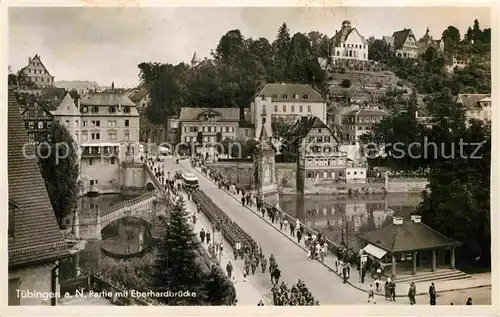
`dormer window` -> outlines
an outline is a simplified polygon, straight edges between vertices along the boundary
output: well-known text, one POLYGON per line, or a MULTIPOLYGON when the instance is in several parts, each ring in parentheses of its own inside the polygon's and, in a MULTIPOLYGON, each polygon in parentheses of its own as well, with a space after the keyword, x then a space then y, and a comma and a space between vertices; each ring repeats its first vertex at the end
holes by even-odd
POLYGON ((109 106, 109 113, 115 113, 116 111, 116 107, 115 106, 111 106, 110 108, 109 106))
POLYGON ((130 113, 130 107, 124 107, 123 111, 125 112, 123 113, 130 113))
POLYGON ((278 97, 278 95, 277 94, 273 94, 272 98, 275 99, 279 98, 278 97))
POLYGON ((284 99, 288 99, 288 95, 286 94, 284 94, 283 97, 284 99))
POLYGON ((93 114, 94 113, 98 113, 99 111, 99 107, 97 106, 93 106, 92 109, 93 114))
POLYGON ((304 99, 308 99, 309 95, 308 97, 308 94, 304 94, 303 97, 304 99))
POLYGON ((82 107, 81 110, 83 113, 87 113, 88 112, 88 108, 86 107, 82 107))
POLYGON ((299 95, 297 94, 294 95, 295 99, 299 99, 299 95))

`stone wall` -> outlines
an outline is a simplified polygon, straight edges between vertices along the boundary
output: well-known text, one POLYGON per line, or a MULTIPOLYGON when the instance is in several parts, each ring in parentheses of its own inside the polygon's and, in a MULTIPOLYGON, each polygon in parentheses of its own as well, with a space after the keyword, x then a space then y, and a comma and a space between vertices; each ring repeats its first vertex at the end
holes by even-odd
POLYGON ((121 169, 121 183, 122 191, 128 191, 128 192, 132 191, 133 192, 139 189, 142 190, 145 186, 147 177, 146 176, 146 172, 145 168, 141 165, 137 164, 124 164, 121 169))
MULTIPOLYGON (((36 266, 14 270, 9 270, 9 279, 20 278, 20 285, 19 290, 24 291, 37 292, 46 294, 50 294, 51 290, 51 272, 54 265, 36 266)), ((36 306, 40 305, 47 306, 51 306, 51 299, 35 298, 26 298, 26 296, 20 298, 20 306, 36 306)), ((15 290, 9 289, 9 294, 16 294, 15 290)), ((59 291, 59 283, 57 283, 57 291, 59 291)))
MULTIPOLYGON (((427 179, 422 178, 400 177, 389 177, 388 182, 372 183, 337 183, 331 180, 327 180, 305 179, 303 194, 337 194, 341 195, 348 194, 375 194, 398 193, 420 193, 428 183, 427 179)), ((240 163, 238 168, 236 163, 225 162, 219 163, 208 164, 209 167, 215 168, 235 181, 239 179, 240 183, 246 188, 250 188, 253 181, 252 175, 253 163, 240 163)), ((296 163, 276 163, 276 180, 279 188, 280 194, 297 194, 297 168, 296 163)))
POLYGON ((419 193, 423 191, 428 184, 428 180, 424 178, 400 177, 389 177, 386 185, 388 193, 419 193))

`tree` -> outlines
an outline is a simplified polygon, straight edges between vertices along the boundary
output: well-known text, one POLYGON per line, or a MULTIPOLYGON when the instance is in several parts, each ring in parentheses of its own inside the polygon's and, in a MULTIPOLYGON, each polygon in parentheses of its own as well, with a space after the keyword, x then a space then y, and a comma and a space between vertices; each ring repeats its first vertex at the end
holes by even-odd
POLYGON ((192 228, 188 222, 188 214, 185 207, 185 203, 181 197, 172 212, 165 227, 165 233, 164 237, 160 243, 158 251, 158 256, 155 262, 151 283, 154 291, 162 292, 169 291, 175 292, 188 290, 197 293, 198 297, 177 297, 161 298, 160 300, 169 305, 194 305, 203 303, 204 297, 204 286, 202 282, 204 278, 201 266, 198 264, 196 251, 200 246, 196 238, 192 228))
POLYGON ((349 88, 351 85, 351 81, 348 79, 343 79, 340 85, 345 88, 349 88))
POLYGON ((73 138, 66 128, 57 122, 54 122, 49 131, 51 138, 47 146, 42 144, 40 147, 40 153, 39 162, 41 171, 55 214, 60 226, 63 227, 62 218, 74 212, 78 202, 79 188, 78 182, 79 172, 77 158, 78 158, 75 146, 75 142, 73 138))
POLYGON ((229 31, 221 38, 213 55, 216 62, 231 65, 241 62, 242 55, 246 49, 245 45, 245 41, 243 36, 240 30, 237 29, 229 31))
POLYGON ((386 62, 392 57, 392 53, 389 47, 385 41, 378 39, 374 40, 372 41, 374 42, 369 43, 368 49, 368 53, 369 59, 376 61, 382 62, 386 62))
POLYGON ((460 41, 461 39, 460 32, 456 27, 452 26, 448 26, 447 29, 444 30, 442 34, 442 38, 445 44, 445 49, 448 47, 453 47, 457 45, 460 41))
POLYGON ((279 118, 273 118, 271 124, 272 129, 273 133, 273 136, 285 137, 290 131, 290 127, 291 128, 293 124, 292 124, 287 120, 281 117, 277 117, 279 118))
POLYGON ((471 27, 468 27, 468 29, 465 35, 465 41, 466 39, 469 43, 470 42, 474 39, 474 35, 473 31, 471 27))
POLYGON ((482 40, 482 30, 480 29, 479 22, 477 19, 475 19, 472 31, 472 38, 476 44, 476 42, 479 42, 479 44, 482 40))
POLYGON ((273 43, 274 58, 273 59, 274 68, 274 72, 273 76, 276 81, 284 81, 286 77, 287 58, 289 49, 290 41, 290 35, 289 30, 285 22, 279 28, 276 40, 273 43))
POLYGON ((234 285, 224 273, 220 266, 213 265, 210 273, 207 278, 206 284, 206 288, 207 300, 213 305, 232 305, 232 304, 236 298, 236 291, 234 285))

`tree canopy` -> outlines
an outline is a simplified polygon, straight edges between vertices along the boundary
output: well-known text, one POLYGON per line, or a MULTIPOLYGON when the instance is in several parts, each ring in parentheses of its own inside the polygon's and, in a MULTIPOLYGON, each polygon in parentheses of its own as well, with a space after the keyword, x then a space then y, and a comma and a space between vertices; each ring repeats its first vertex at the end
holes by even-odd
POLYGON ((79 172, 77 151, 75 147, 75 142, 73 138, 66 128, 57 122, 54 122, 49 131, 51 138, 49 142, 40 146, 40 152, 39 163, 41 171, 55 214, 60 226, 63 227, 62 221, 63 217, 70 214, 76 210, 80 187, 78 182, 79 172))

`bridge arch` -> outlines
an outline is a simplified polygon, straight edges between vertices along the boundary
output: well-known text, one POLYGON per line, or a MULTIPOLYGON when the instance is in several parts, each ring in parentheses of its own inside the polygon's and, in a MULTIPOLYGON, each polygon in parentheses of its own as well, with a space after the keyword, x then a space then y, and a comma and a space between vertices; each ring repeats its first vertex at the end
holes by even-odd
POLYGON ((155 190, 155 188, 154 184, 150 181, 148 181, 145 186, 145 188, 147 191, 151 191, 155 190))

